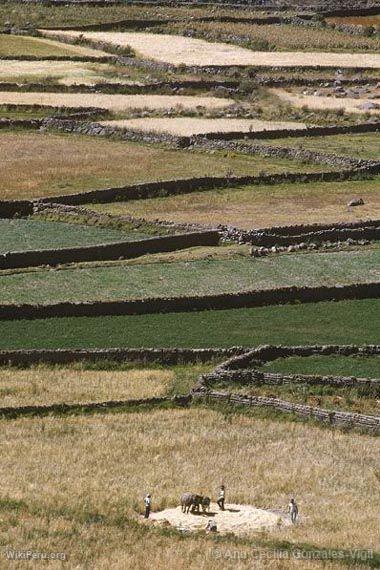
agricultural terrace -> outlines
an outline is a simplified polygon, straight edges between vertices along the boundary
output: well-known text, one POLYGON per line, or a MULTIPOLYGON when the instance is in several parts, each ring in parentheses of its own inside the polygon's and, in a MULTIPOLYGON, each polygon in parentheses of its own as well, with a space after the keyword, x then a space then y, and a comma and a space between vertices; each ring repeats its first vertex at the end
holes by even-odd
MULTIPOLYGON (((380 206, 379 177, 371 180, 336 182, 327 182, 269 185, 250 185, 234 188, 224 188, 188 194, 122 202, 113 202, 101 204, 88 204, 88 207, 96 211, 116 215, 131 215, 153 220, 157 218, 161 218, 179 223, 195 222, 206 225, 213 226, 220 224, 235 226, 246 229, 267 227, 281 225, 311 223, 328 223, 345 222, 380 218, 380 206), (359 197, 363 198, 364 204, 355 208, 346 206, 350 201, 359 197)), ((330 139, 325 137, 326 146, 330 139)))
POLYGON ((212 250, 205 254, 205 259, 165 263, 162 259, 160 263, 129 264, 122 262, 114 265, 103 267, 98 263, 94 266, 79 268, 66 268, 62 270, 51 270, 19 271, 2 277, 3 290, 1 303, 29 303, 38 305, 70 301, 75 302, 95 301, 99 300, 140 299, 152 297, 186 297, 257 290, 263 290, 294 286, 343 285, 376 281, 380 259, 380 246, 369 250, 355 251, 284 255, 260 259, 242 258, 238 252, 235 258, 224 260, 212 259, 212 250))
POLYGON ((260 156, 246 156, 226 151, 214 152, 210 154, 199 151, 190 152, 132 142, 127 142, 74 135, 33 132, 8 132, 0 133, 0 147, 3 164, 7 166, 4 172, 2 199, 35 198, 117 186, 123 186, 141 182, 207 176, 223 176, 228 172, 238 175, 257 175, 262 172, 273 173, 302 170, 302 172, 324 170, 324 165, 301 164, 296 161, 276 158, 267 159, 260 156), (189 156, 195 159, 189 161, 189 156))
POLYGON ((378 544, 379 386, 380 165, 378 124, 380 49, 376 13, 325 19, 326 12, 343 6, 322 1, 305 7, 297 0, 265 9, 256 3, 241 10, 230 4, 180 6, 72 3, 61 5, 7 0, 0 4, 0 159, 2 178, 0 197, 0 445, 7 451, 1 455, 0 530, 2 545, 27 551, 64 553, 71 567, 187 569, 253 568, 259 552, 263 566, 277 569, 374 568, 380 565, 378 544), (185 491, 211 497, 210 514, 181 514, 180 497, 185 491), (299 518, 292 525, 287 508, 291 496, 299 503, 299 518), (226 510, 220 512, 215 502, 221 484, 226 485, 226 510), (152 494, 152 517, 142 518, 146 493, 152 494), (218 522, 217 534, 204 532, 208 517, 218 522), (205 396, 206 377, 216 393, 205 396))
POLYGON ((235 66, 282 67, 306 67, 315 66, 317 61, 319 67, 380 68, 380 55, 371 53, 358 53, 350 54, 326 52, 287 52, 253 51, 243 48, 223 43, 214 43, 179 35, 139 33, 135 32, 84 32, 57 30, 40 30, 45 37, 64 37, 75 40, 80 35, 86 40, 98 42, 105 42, 116 46, 131 47, 140 56, 176 65, 221 66, 235 66))
POLYGON ((314 344, 378 344, 379 314, 380 302, 376 299, 364 300, 344 301, 228 310, 122 316, 84 317, 75 317, 28 320, 0 321, 0 348, 6 349, 37 348, 110 348, 119 346, 142 347, 202 347, 257 346, 263 344, 286 344, 291 345, 314 344))

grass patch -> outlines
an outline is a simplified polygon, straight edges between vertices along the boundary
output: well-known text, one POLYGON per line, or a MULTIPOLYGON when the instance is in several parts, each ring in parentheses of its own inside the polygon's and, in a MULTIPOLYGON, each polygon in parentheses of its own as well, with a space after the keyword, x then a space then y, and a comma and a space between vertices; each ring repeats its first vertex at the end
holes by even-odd
POLYGON ((380 378, 380 372, 379 366, 380 362, 379 356, 365 356, 344 356, 330 355, 326 356, 316 355, 307 357, 292 356, 285 358, 280 358, 264 364, 261 368, 263 371, 290 374, 305 374, 333 376, 352 376, 368 378, 380 378))
POLYGON ((137 231, 128 233, 107 228, 101 228, 94 226, 78 225, 59 222, 47 221, 43 221, 32 219, 0 219, 0 254, 11 251, 25 251, 37 249, 56 249, 74 247, 87 246, 99 244, 142 239, 149 236, 137 231))
POLYGON ((70 301, 81 302, 102 300, 135 299, 154 297, 196 296, 225 293, 235 293, 252 290, 264 290, 288 286, 314 286, 343 284, 376 281, 379 273, 376 269, 380 261, 380 246, 376 245, 371 250, 283 255, 258 259, 240 256, 235 259, 204 259, 191 261, 126 265, 122 263, 103 266, 98 264, 94 266, 77 268, 72 266, 59 270, 46 269, 30 272, 15 272, 0 277, 0 283, 3 288, 2 303, 17 303, 46 304, 70 301))
POLYGON ((272 139, 269 141, 260 141, 260 144, 294 148, 319 152, 337 154, 341 156, 348 156, 353 158, 379 160, 379 133, 368 133, 366 134, 352 134, 336 135, 324 137, 319 136, 311 137, 303 137, 276 139, 272 139))
POLYGON ((74 46, 50 40, 35 37, 19 36, 4 34, 0 34, 0 57, 27 56, 33 56, 41 58, 53 56, 67 57, 74 56, 90 56, 99 57, 99 51, 81 47, 82 46, 74 46))
POLYGON ((37 348, 81 348, 134 347, 208 347, 253 346, 261 344, 379 344, 379 320, 380 300, 366 300, 333 302, 227 310, 128 316, 72 317, 55 319, 0 321, 0 349, 37 348))
POLYGON ((182 195, 131 201, 88 205, 94 210, 111 214, 141 216, 151 220, 159 218, 179 222, 193 222, 209 225, 225 224, 248 229, 278 225, 345 222, 366 219, 376 219, 380 217, 380 205, 379 178, 368 180, 333 182, 323 182, 302 184, 258 185, 235 188, 224 188, 182 195), (348 201, 358 197, 363 198, 365 205, 355 208, 347 208, 348 201))
MULTIPOLYGON (((378 544, 376 529, 378 506, 376 499, 378 439, 369 436, 323 430, 310 424, 273 421, 236 413, 226 416, 215 411, 199 408, 187 410, 154 410, 144 413, 55 418, 26 418, 2 422, 1 437, 9 452, 1 455, 2 483, 2 534, 5 545, 16 539, 18 548, 26 548, 32 543, 37 550, 67 552, 72 564, 90 563, 102 568, 114 560, 140 568, 153 564, 161 570, 165 565, 206 567, 216 570, 220 565, 220 558, 215 561, 215 548, 223 554, 236 548, 250 559, 257 547, 290 552, 297 547, 316 550, 358 548, 375 550, 378 544), (242 538, 229 535, 212 538, 196 535, 184 537, 172 529, 161 529, 137 524, 136 514, 142 510, 142 499, 147 490, 152 493, 153 511, 177 505, 183 489, 195 489, 214 498, 221 481, 226 485, 228 501, 284 511, 291 495, 297 498, 302 522, 296 526, 279 528, 275 533, 242 538), (11 524, 16 514, 23 517, 23 525, 11 524), (352 526, 352 511, 357 513, 357 524, 352 526), (148 554, 145 547, 147 540, 153 549, 148 554), (56 462, 46 461, 46 457, 59 457, 56 462), (20 476, 15 479, 11 464, 20 476), (254 483, 247 483, 247 472, 254 483), (320 508, 321 496, 325 508, 320 508)), ((292 559, 287 566, 293 568, 292 559)))
POLYGON ((178 33, 182 34, 191 32, 195 37, 204 38, 210 41, 219 41, 231 43, 253 50, 264 51, 322 51, 344 52, 367 51, 376 52, 380 50, 380 43, 378 39, 345 33, 328 28, 295 26, 290 24, 272 25, 260 25, 248 23, 214 22, 196 23, 195 27, 193 23, 182 22, 160 27, 165 32, 178 33))
MULTIPOLYGON (((1 199, 30 198, 104 188, 148 181, 215 175, 222 176, 229 172, 239 175, 257 175, 264 171, 268 173, 291 171, 297 171, 300 167, 299 162, 287 160, 272 160, 257 156, 246 156, 231 152, 222 151, 211 154, 198 151, 193 152, 167 149, 159 146, 146 146, 136 143, 122 142, 82 136, 46 133, 13 132, 1 132, 0 139, 1 164, 3 168, 3 188, 1 199)), ((302 170, 310 171, 321 170, 322 166, 302 165, 302 170)))

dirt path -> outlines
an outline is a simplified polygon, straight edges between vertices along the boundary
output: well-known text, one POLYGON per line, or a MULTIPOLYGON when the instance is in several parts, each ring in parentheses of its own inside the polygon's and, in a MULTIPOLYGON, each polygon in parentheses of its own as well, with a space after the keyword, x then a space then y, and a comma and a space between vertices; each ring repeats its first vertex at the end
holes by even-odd
POLYGON ((218 532, 224 534, 230 532, 239 535, 243 535, 264 530, 273 530, 282 525, 290 525, 289 517, 282 513, 256 508, 250 505, 228 504, 225 511, 220 511, 216 504, 212 502, 209 514, 188 514, 182 513, 181 507, 171 508, 158 512, 151 513, 150 520, 160 524, 168 524, 184 531, 191 531, 204 530, 210 518, 216 522, 218 532))

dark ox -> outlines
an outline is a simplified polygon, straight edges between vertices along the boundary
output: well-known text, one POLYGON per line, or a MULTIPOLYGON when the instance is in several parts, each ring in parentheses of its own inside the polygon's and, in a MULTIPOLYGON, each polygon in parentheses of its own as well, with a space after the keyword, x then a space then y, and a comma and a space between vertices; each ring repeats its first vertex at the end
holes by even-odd
POLYGON ((190 509, 192 513, 200 513, 200 507, 204 498, 197 494, 186 492, 181 497, 181 507, 183 513, 190 513, 190 509))

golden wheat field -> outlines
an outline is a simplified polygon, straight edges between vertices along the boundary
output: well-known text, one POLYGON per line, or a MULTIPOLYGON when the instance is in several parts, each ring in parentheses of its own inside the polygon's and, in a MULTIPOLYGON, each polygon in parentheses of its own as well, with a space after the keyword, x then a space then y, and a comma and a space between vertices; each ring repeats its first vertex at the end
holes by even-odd
POLYGON ((233 100, 213 97, 205 97, 173 95, 124 95, 114 94, 110 95, 106 94, 58 93, 36 92, 6 92, 4 91, 0 93, 0 104, 37 105, 45 106, 82 108, 93 107, 105 109, 116 112, 128 111, 132 109, 142 109, 159 110, 176 108, 180 109, 193 110, 199 107, 210 109, 218 109, 227 107, 233 103, 233 100))
POLYGON ((1 406, 6 407, 10 406, 45 405, 51 404, 114 400, 125 400, 155 397, 163 395, 174 376, 173 372, 166 370, 140 369, 123 371, 105 371, 41 367, 26 369, 12 369, 0 368, 0 386, 1 406))
MULTIPOLYGON (((341 67, 380 68, 380 54, 356 53, 351 54, 326 52, 267 52, 253 51, 228 44, 218 42, 212 43, 202 40, 176 35, 129 32, 84 32, 82 37, 94 41, 105 42, 116 45, 129 46, 140 56, 177 65, 183 64, 190 65, 206 66, 213 65, 218 66, 245 65, 265 67, 275 66, 280 67, 302 67, 306 66, 319 67, 341 67)), ((49 37, 62 36, 75 39, 83 32, 72 31, 44 30, 43 34, 49 37)))
POLYGON ((292 106, 300 108, 305 107, 316 110, 337 110, 341 109, 348 113, 362 114, 365 113, 376 115, 380 114, 380 108, 371 109, 366 106, 371 105, 375 102, 365 98, 358 99, 346 97, 342 98, 312 95, 303 95, 302 93, 290 92, 283 89, 271 89, 270 92, 292 106))
POLYGON ((177 117, 175 118, 149 118, 101 121, 102 125, 149 132, 163 132, 181 136, 186 136, 209 133, 226 132, 255 132, 270 131, 286 129, 306 129, 306 124, 287 121, 265 121, 253 119, 217 119, 182 117, 177 117))
MULTIPOLYGON (((255 541, 266 538, 330 549, 362 548, 376 549, 378 545, 379 440, 370 436, 330 431, 308 424, 281 422, 238 415, 224 415, 215 411, 197 408, 189 410, 156 410, 149 413, 83 416, 59 418, 29 418, 1 421, 2 511, 1 539, 3 544, 25 547, 32 541, 35 549, 67 551, 73 565, 85 562, 104 569, 109 555, 114 568, 121 568, 120 560, 132 562, 139 568, 173 566, 181 568, 194 567, 189 561, 195 550, 196 537, 187 540, 161 535, 158 529, 134 524, 142 508, 142 498, 147 491, 152 492, 153 511, 177 505, 182 491, 192 489, 214 497, 222 481, 227 488, 226 503, 251 504, 261 508, 284 510, 291 495, 297 497, 300 510, 300 525, 280 528, 267 535, 253 535, 255 541), (22 524, 12 525, 12 503, 22 524)), ((215 542, 202 542, 196 558, 199 568, 217 567, 205 553, 215 542)), ((231 538, 220 547, 230 546, 249 552, 249 543, 241 543, 231 538)))

